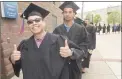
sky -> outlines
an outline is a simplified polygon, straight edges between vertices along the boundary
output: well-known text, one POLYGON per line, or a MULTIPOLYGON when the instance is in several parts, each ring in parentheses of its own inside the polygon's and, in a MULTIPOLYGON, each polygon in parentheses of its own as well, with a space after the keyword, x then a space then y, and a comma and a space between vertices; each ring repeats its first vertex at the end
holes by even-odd
MULTIPOLYGON (((122 5, 121 4, 121 2, 84 2, 84 7, 83 12, 91 11, 94 10, 106 8, 112 6, 122 5)), ((80 13, 82 8, 82 2, 74 2, 81 8, 76 12, 79 13, 80 13)))

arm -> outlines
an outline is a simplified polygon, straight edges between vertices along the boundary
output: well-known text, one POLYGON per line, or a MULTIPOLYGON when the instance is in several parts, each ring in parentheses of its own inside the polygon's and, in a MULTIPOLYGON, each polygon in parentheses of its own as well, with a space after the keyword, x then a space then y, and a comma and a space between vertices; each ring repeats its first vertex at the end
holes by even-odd
POLYGON ((82 48, 85 53, 84 57, 85 56, 86 58, 88 50, 88 46, 90 42, 88 38, 88 33, 85 27, 82 27, 81 30, 81 34, 80 34, 82 38, 80 38, 80 43, 77 45, 81 48, 81 50, 82 48))
MULTIPOLYGON (((12 64, 14 71, 15 74, 18 78, 19 76, 19 75, 21 67, 21 58, 17 59, 15 61, 16 56, 15 58, 15 54, 16 52, 20 52, 20 51, 24 43, 24 41, 22 41, 17 48, 15 52, 15 49, 13 52, 15 53, 12 53, 9 59, 10 59, 10 61, 12 64)), ((21 57, 21 55, 19 56, 21 57)))
MULTIPOLYGON (((66 42, 65 42, 65 45, 62 45, 61 48, 64 48, 67 45, 68 46, 68 49, 67 49, 68 51, 66 52, 66 50, 63 51, 65 52, 65 55, 61 57, 70 57, 70 59, 72 59, 72 60, 81 59, 84 56, 84 54, 85 53, 83 49, 80 48, 80 47, 74 43, 72 41, 68 40, 66 37, 63 36, 60 36, 62 38, 59 40, 60 43, 62 41, 62 44, 66 39, 68 40, 66 45, 66 42), (63 47, 62 47, 63 46, 63 47), (67 53, 67 54, 66 54, 67 53)), ((61 44, 60 45, 61 45, 61 44)))

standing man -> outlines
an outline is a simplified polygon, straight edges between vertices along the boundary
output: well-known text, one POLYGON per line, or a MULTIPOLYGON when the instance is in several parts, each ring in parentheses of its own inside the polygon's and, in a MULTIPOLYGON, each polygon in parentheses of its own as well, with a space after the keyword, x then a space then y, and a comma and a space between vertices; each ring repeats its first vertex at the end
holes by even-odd
MULTIPOLYGON (((49 13, 50 12, 44 9, 32 3, 27 7, 27 8, 22 15, 25 15, 25 19, 27 19, 27 22, 29 30, 31 31, 33 35, 29 38, 21 42, 18 47, 15 45, 14 44, 14 49, 10 57, 10 59, 12 63, 14 69, 15 75, 19 76, 20 69, 22 69, 23 75, 23 79, 72 79, 70 78, 69 77, 69 69, 68 65, 70 63, 67 61, 72 60, 79 59, 83 54, 84 53, 82 49, 81 49, 75 44, 70 41, 66 40, 63 36, 55 35, 56 34, 47 33, 44 29, 46 24, 44 20, 44 19, 49 13)), ((73 68, 77 70, 78 67, 74 66, 76 67, 73 68)))
POLYGON ((110 25, 108 23, 107 29, 107 33, 110 33, 110 25))
POLYGON ((120 23, 119 25, 118 23, 117 28, 118 34, 120 31, 120 23))
POLYGON ((98 32, 100 35, 101 27, 102 29, 100 22, 98 28, 98 32))
POLYGON ((106 33, 106 27, 104 23, 103 30, 103 34, 106 33))
POLYGON ((85 20, 84 23, 88 33, 89 44, 88 45, 88 53, 87 51, 88 55, 85 59, 84 57, 82 72, 86 73, 85 72, 85 68, 89 68, 90 60, 92 53, 92 52, 96 47, 96 28, 94 27, 92 22, 89 24, 88 20, 85 20))
MULTIPOLYGON (((88 38, 87 32, 84 26, 82 26, 74 22, 74 19, 76 12, 79 8, 74 2, 65 2, 59 7, 63 12, 64 23, 55 28, 55 31, 54 29, 53 33, 65 36, 66 37, 70 40, 74 42, 76 44, 82 49, 84 50, 85 56, 87 56, 87 55, 86 51, 87 53, 88 38)), ((69 67, 70 75, 70 79, 81 79, 81 75, 80 70, 82 65, 81 58, 79 59, 75 59, 70 61, 69 67), (78 66, 78 70, 73 67, 78 66)))

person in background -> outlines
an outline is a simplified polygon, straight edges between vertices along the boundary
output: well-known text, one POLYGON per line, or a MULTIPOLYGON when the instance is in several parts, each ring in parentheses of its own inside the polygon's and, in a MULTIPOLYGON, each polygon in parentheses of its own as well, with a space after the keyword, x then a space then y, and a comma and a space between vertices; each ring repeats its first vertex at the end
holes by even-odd
POLYGON ((82 73, 83 71, 85 74, 86 70, 84 69, 89 68, 90 60, 92 53, 92 52, 96 47, 96 28, 94 27, 92 22, 89 24, 88 20, 83 21, 85 22, 85 26, 87 30, 88 34, 89 43, 88 46, 88 53, 87 51, 88 55, 87 57, 84 57, 84 60, 82 65, 83 65, 82 73))
POLYGON ((97 33, 98 31, 99 35, 102 28, 100 22, 98 28, 97 33))
POLYGON ((120 31, 120 27, 121 29, 120 24, 118 24, 117 28, 118 34, 120 31))
MULTIPOLYGON (((74 19, 76 12, 79 8, 74 2, 70 1, 65 1, 59 8, 63 11, 62 14, 63 14, 64 22, 60 25, 55 28, 53 32, 55 34, 62 35, 66 37, 71 41, 75 43, 77 45, 82 49, 83 49, 85 54, 84 56, 87 56, 87 51, 88 39, 88 35, 86 30, 84 26, 80 25, 74 21, 74 19)), ((80 71, 82 67, 82 62, 81 60, 83 59, 75 59, 77 60, 73 60, 69 61, 71 62, 69 65, 69 71, 71 71, 70 75, 71 75, 70 79, 81 79, 81 73, 80 71), (77 69, 73 67, 78 67, 78 69, 77 69)))
POLYGON ((108 23, 107 29, 107 33, 110 33, 110 25, 108 23))
POLYGON ((103 30, 103 34, 106 33, 106 27, 104 23, 103 30))
POLYGON ((112 31, 114 34, 114 26, 112 26, 112 31))

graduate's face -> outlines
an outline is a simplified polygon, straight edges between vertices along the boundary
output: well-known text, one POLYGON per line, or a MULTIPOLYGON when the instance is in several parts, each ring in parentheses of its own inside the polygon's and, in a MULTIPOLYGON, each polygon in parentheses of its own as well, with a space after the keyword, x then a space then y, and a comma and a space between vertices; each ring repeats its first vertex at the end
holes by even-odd
POLYGON ((88 20, 85 20, 85 23, 88 24, 88 20))
POLYGON ((74 19, 75 14, 72 8, 64 8, 63 15, 65 20, 69 21, 74 19))
POLYGON ((42 18, 42 17, 35 15, 33 16, 29 16, 28 19, 27 24, 28 22, 28 26, 30 30, 33 34, 38 34, 44 31, 45 23, 42 18))

